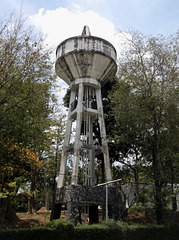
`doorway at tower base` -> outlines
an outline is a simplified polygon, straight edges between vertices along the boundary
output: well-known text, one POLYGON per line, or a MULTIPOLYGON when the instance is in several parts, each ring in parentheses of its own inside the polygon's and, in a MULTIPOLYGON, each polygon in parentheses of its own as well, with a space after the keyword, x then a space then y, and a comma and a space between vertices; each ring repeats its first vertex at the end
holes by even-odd
MULTIPOLYGON (((65 205, 67 210, 66 213, 66 218, 72 222, 76 225, 79 224, 84 224, 88 223, 89 224, 96 223, 99 221, 98 210, 99 206, 102 206, 103 210, 105 209, 106 201, 106 189, 103 185, 98 187, 75 185, 71 185, 60 188, 58 188, 56 194, 56 202, 55 202, 51 217, 51 220, 60 218, 61 214, 61 205, 65 205)), ((121 213, 121 193, 118 188, 113 186, 108 186, 108 200, 109 218, 117 220, 121 213)))

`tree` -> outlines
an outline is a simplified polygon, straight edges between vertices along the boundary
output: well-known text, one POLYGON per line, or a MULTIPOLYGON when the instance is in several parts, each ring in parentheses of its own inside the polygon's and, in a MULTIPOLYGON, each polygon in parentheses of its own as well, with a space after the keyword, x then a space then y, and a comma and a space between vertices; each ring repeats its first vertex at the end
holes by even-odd
POLYGON ((51 127, 48 132, 48 142, 45 147, 42 156, 43 159, 42 166, 41 170, 39 174, 39 180, 37 184, 37 194, 36 198, 40 200, 40 201, 44 203, 45 197, 49 198, 49 206, 53 206, 55 202, 56 184, 59 171, 59 166, 61 159, 62 141, 63 143, 64 135, 65 123, 66 123, 65 119, 65 115, 61 109, 57 108, 54 112, 53 116, 53 120, 51 124, 51 127), (45 184, 49 186, 49 196, 46 191, 47 189, 48 188, 44 188, 45 184))
MULTIPOLYGON (((127 39, 127 43, 126 50, 119 59, 119 66, 118 77, 119 81, 111 96, 112 107, 116 122, 116 128, 115 133, 120 145, 125 145, 125 151, 132 151, 132 155, 137 153, 137 157, 134 163, 147 164, 152 166, 152 174, 155 186, 155 191, 154 195, 155 203, 155 210, 158 223, 162 222, 162 217, 165 205, 165 196, 164 189, 167 183, 167 180, 164 172, 167 156, 164 151, 164 147, 166 135, 171 133, 168 122, 171 117, 169 117, 169 110, 174 106, 174 115, 178 117, 178 92, 179 88, 178 73, 178 33, 172 36, 165 37, 161 36, 155 37, 142 35, 141 33, 135 32, 131 39, 127 39)), ((178 122, 176 120, 171 123, 173 127, 178 128, 178 122)), ((174 145, 168 147, 171 151, 177 141, 176 139, 174 145)))
POLYGON ((5 194, 8 184, 16 183, 16 193, 20 187, 23 181, 17 181, 17 177, 21 176, 21 180, 31 183, 31 204, 33 201, 33 193, 36 188, 37 175, 39 170, 39 166, 26 164, 21 162, 21 152, 23 148, 31 152, 26 151, 26 156, 34 156, 30 153, 36 154, 39 162, 46 142, 47 136, 47 132, 50 127, 51 123, 50 115, 53 110, 53 104, 55 104, 55 98, 52 93, 52 87, 54 86, 56 78, 53 69, 53 64, 50 60, 51 51, 45 44, 43 39, 35 33, 31 27, 28 27, 23 17, 17 18, 13 15, 7 20, 2 20, 0 24, 0 148, 0 189, 1 193, 0 204, 0 212, 3 208, 3 204, 12 200, 5 194), (16 145, 22 149, 16 152, 15 156, 11 161, 11 148, 16 145), (16 171, 13 170, 9 176, 8 170, 15 167, 16 171), (25 171, 21 171, 25 168, 25 171))
POLYGON ((177 191, 174 186, 179 182, 179 171, 178 173, 179 165, 179 153, 178 155, 179 143, 178 139, 179 133, 179 122, 177 106, 175 105, 171 105, 167 112, 167 116, 168 114, 166 125, 167 123, 167 127, 164 132, 163 130, 162 137, 163 140, 162 145, 162 157, 164 160, 164 169, 166 178, 169 185, 170 191, 170 197, 172 201, 172 210, 176 211, 177 207, 176 199, 177 191))
POLYGON ((1 201, 1 206, 0 210, 1 216, 0 222, 3 223, 4 218, 8 217, 8 218, 12 217, 11 206, 13 201, 18 195, 19 186, 24 182, 25 178, 28 178, 30 169, 39 168, 41 164, 38 158, 38 155, 32 150, 27 148, 22 145, 17 143, 13 143, 13 141, 9 141, 8 145, 8 149, 6 157, 6 164, 4 164, 2 169, 1 176, 1 191, 0 195, 1 201))

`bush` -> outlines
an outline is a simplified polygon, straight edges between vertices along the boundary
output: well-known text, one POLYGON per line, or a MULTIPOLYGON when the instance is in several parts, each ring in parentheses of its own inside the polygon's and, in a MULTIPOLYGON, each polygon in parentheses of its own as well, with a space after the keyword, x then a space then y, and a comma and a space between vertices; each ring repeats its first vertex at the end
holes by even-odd
POLYGON ((106 220, 101 222, 101 225, 105 227, 106 228, 115 229, 119 229, 119 225, 117 225, 115 221, 113 219, 109 219, 107 222, 106 220))
POLYGON ((68 240, 73 239, 74 235, 74 224, 68 220, 64 219, 55 219, 57 220, 53 220, 49 222, 49 223, 44 226, 46 229, 50 229, 56 231, 58 234, 59 239, 64 240, 68 240))
POLYGON ((75 228, 75 240, 84 240, 82 239, 89 240, 97 240, 101 239, 106 240, 122 240, 124 239, 124 235, 122 225, 118 224, 120 223, 115 223, 115 221, 114 220, 110 220, 108 221, 102 221, 102 223, 101 224, 83 225, 80 226, 75 228))
POLYGON ((106 240, 123 240, 122 236, 118 231, 117 229, 113 229, 113 230, 102 227, 92 226, 91 227, 87 227, 86 229, 82 227, 83 228, 79 228, 79 227, 75 229, 75 234, 73 240, 97 240, 101 239, 106 240))
POLYGON ((89 229, 108 229, 115 228, 119 228, 117 224, 116 224, 114 220, 111 219, 107 221, 103 221, 99 224, 84 225, 80 225, 79 227, 76 228, 82 229, 80 228, 89 229))
POLYGON ((47 240, 51 239, 55 240, 59 240, 59 236, 57 233, 57 231, 53 231, 50 229, 45 229, 42 227, 38 227, 40 228, 24 229, 6 229, 0 230, 0 239, 3 240, 33 240, 47 240))
POLYGON ((55 219, 57 220, 53 220, 46 224, 45 227, 45 228, 49 228, 54 229, 60 231, 74 231, 74 224, 68 220, 64 219, 55 219))
POLYGON ((124 240, 144 240, 142 239, 149 240, 174 240, 179 239, 179 227, 178 225, 174 227, 170 227, 163 225, 156 225, 142 226, 132 225, 127 228, 127 229, 124 240))
POLYGON ((66 220, 59 220, 54 220, 49 223, 44 227, 41 227, 29 229, 0 229, 0 240, 33 240, 47 240, 51 239, 56 240, 100 240, 98 239, 107 240, 162 240, 174 240, 179 239, 179 225, 171 223, 171 222, 166 225, 151 225, 147 226, 135 225, 127 225, 126 223, 120 222, 115 223, 114 221, 102 222, 102 224, 86 225, 79 226, 74 228, 74 225, 70 222, 66 220))
POLYGON ((139 225, 129 225, 125 223, 120 221, 116 223, 112 220, 111 220, 107 222, 105 222, 105 221, 100 224, 89 225, 87 226, 83 225, 75 228, 75 234, 73 240, 96 240, 100 239, 107 240, 144 240, 142 239, 149 240, 174 240, 179 239, 179 225, 175 224, 161 225, 149 225, 145 226, 139 225))

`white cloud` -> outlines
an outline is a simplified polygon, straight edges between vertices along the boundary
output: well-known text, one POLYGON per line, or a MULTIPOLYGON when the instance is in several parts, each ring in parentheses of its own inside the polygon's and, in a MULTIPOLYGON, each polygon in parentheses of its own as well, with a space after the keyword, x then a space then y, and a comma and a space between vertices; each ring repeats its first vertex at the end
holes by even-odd
POLYGON ((75 7, 71 11, 66 8, 61 7, 54 10, 50 10, 44 11, 44 9, 39 10, 38 14, 31 16, 30 17, 31 22, 37 27, 42 30, 43 33, 47 35, 47 42, 55 48, 58 44, 67 38, 79 35, 81 35, 84 25, 88 25, 90 29, 92 35, 95 36, 101 37, 107 40, 113 44, 118 51, 119 47, 119 37, 115 29, 114 24, 105 18, 100 16, 95 12, 90 10, 86 11, 82 11, 79 5, 75 5, 75 7))

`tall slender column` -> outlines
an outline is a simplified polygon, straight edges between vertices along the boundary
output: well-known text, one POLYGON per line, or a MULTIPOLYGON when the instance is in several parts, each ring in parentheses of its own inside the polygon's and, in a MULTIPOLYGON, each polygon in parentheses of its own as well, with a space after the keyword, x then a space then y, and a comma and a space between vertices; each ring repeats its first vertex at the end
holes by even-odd
POLYGON ((67 158, 67 154, 66 150, 69 146, 71 131, 72 124, 71 113, 71 105, 73 101, 74 103, 75 97, 75 91, 72 91, 71 94, 70 99, 70 103, 68 111, 68 116, 66 128, 65 136, 63 145, 62 154, 60 165, 59 177, 58 178, 57 188, 60 188, 64 186, 64 182, 66 166, 67 158))
POLYGON ((78 93, 78 102, 76 111, 77 115, 76 120, 76 131, 74 147, 74 151, 73 168, 71 184, 73 185, 77 185, 78 179, 78 170, 79 158, 80 140, 81 125, 82 117, 82 110, 83 92, 84 88, 83 83, 81 83, 79 84, 78 93))
POLYGON ((111 169, 110 164, 109 154, 107 141, 106 134, 104 118, 103 114, 103 110, 101 94, 101 89, 96 89, 97 106, 99 114, 99 120, 100 132, 102 143, 102 148, 104 159, 105 168, 106 176, 106 181, 111 181, 112 179, 111 169))

